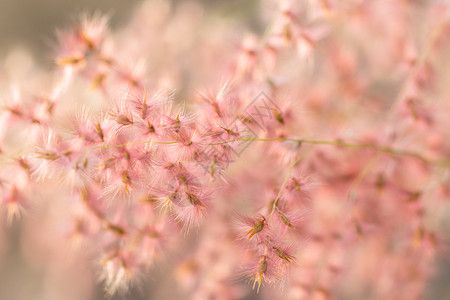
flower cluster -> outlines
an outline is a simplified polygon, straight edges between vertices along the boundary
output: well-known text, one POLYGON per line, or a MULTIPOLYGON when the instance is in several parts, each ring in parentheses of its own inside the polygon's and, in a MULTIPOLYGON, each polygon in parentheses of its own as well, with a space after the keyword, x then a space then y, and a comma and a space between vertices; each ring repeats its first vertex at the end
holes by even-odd
MULTIPOLYGON (((84 14, 74 27, 58 32, 54 55, 55 71, 51 75, 33 68, 29 82, 11 83, 11 93, 4 93, 0 122, 0 201, 6 225, 14 225, 18 219, 24 227, 24 255, 53 271, 69 248, 76 261, 87 263, 111 295, 146 283, 154 264, 172 256, 177 258, 165 263, 167 272, 192 299, 239 299, 254 290, 271 299, 329 299, 333 297, 375 299, 419 299, 434 269, 431 263, 446 243, 441 234, 444 216, 437 213, 449 199, 450 103, 447 98, 445 53, 450 25, 446 3, 398 1, 319 0, 277 1, 262 1, 260 22, 270 24, 261 36, 253 34, 244 20, 225 21, 219 16, 205 14, 205 8, 195 2, 180 3, 173 7, 165 1, 145 1, 128 24, 115 31, 108 30, 108 17, 84 14)), ((79 274, 64 274, 67 279, 83 277, 83 271, 79 274)))

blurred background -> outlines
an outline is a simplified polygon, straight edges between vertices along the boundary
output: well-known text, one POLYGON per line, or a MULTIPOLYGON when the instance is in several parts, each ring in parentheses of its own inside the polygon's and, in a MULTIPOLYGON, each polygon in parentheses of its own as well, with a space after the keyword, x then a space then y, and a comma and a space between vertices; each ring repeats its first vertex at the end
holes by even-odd
MULTIPOLYGON (((24 51, 32 57, 33 61, 48 68, 52 66, 51 50, 55 39, 55 29, 68 27, 80 13, 97 11, 111 15, 111 29, 120 27, 140 5, 144 1, 138 0, 5 0, 0 0, 0 69, 12 53, 18 50, 24 51)), ((0 258, 0 300, 58 299, 57 296, 52 296, 45 293, 45 283, 42 279, 40 271, 26 263, 19 250, 20 223, 12 227, 8 232, 6 237, 9 245, 4 256, 0 258)), ((165 299, 180 299, 181 295, 177 292, 176 283, 167 274, 162 266, 156 269, 150 279, 146 281, 139 290, 133 290, 127 295, 117 295, 109 299, 128 299, 132 300, 165 299), (171 295, 161 293, 162 290, 171 291, 171 295)), ((214 13, 228 18, 246 20, 251 28, 258 30, 258 21, 256 17, 258 1, 252 0, 241 1, 237 0, 219 0, 207 1, 202 1, 207 13, 214 13)), ((450 258, 442 256, 437 262, 438 272, 430 282, 427 294, 424 299, 429 300, 450 299, 450 258)), ((98 284, 93 299, 104 299, 104 294, 101 287, 98 284)), ((175 5, 182 0, 172 0, 175 5)), ((67 287, 69 294, 71 288, 67 287)), ((89 280, 96 276, 92 275, 89 280)))
MULTIPOLYGON (((112 16, 110 24, 113 29, 126 22, 134 10, 145 1, 139 0, 79 0, 75 1, 67 0, 0 0, 0 58, 4 58, 6 54, 15 48, 21 47, 32 51, 33 55, 45 64, 50 62, 49 52, 54 41, 54 34, 56 29, 65 28, 71 24, 81 13, 98 11, 112 16)), ((251 26, 255 27, 255 14, 258 1, 252 0, 243 1, 235 0, 201 0, 202 4, 209 12, 232 18, 245 18, 251 26)), ((168 0, 175 5, 184 0, 168 0)))
POLYGON ((72 1, 68 0, 38 0, 34 1, 24 0, 0 0, 0 55, 3 59, 7 53, 16 48, 21 47, 32 51, 35 57, 45 58, 49 58, 48 54, 51 44, 54 40, 55 29, 67 27, 81 12, 99 11, 105 13, 111 13, 113 26, 117 26, 129 16, 138 3, 143 1, 135 0, 129 0, 125 1, 115 0, 97 0, 95 1, 83 0, 72 1))

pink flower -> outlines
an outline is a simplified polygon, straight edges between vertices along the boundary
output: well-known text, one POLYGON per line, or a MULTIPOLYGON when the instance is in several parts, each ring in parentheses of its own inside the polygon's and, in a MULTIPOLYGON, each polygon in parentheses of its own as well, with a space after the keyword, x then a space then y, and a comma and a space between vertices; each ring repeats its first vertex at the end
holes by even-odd
POLYGON ((252 218, 248 217, 240 216, 239 215, 236 226, 239 233, 240 238, 245 240, 253 244, 260 244, 266 242, 268 238, 269 226, 267 219, 262 215, 252 218))

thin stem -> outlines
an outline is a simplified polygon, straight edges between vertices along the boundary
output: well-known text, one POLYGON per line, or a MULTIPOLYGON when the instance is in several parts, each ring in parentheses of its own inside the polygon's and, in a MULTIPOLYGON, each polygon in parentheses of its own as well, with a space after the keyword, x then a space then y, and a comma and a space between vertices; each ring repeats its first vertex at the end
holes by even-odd
POLYGON ((143 144, 175 144, 178 142, 174 141, 146 141, 142 142, 132 142, 121 144, 108 146, 102 145, 100 145, 94 148, 100 148, 104 149, 117 148, 124 147, 132 145, 143 144))
POLYGON ((294 161, 290 166, 288 171, 281 186, 279 190, 276 198, 273 203, 271 212, 270 213, 269 218, 271 217, 277 208, 277 204, 281 196, 281 194, 290 177, 291 177, 292 171, 297 164, 309 153, 311 149, 310 149, 304 153, 305 154, 301 155, 296 159, 294 161))
POLYGON ((408 156, 416 158, 428 164, 445 164, 449 163, 449 159, 445 159, 437 161, 433 161, 425 157, 421 154, 417 152, 402 149, 398 149, 390 147, 377 145, 368 143, 363 143, 359 144, 355 143, 349 143, 341 141, 325 140, 300 139, 294 138, 288 138, 280 137, 278 138, 244 138, 240 139, 208 144, 209 145, 217 145, 230 143, 240 141, 289 141, 293 142, 313 144, 324 145, 330 145, 349 148, 358 149, 371 149, 380 152, 388 153, 395 156, 408 156))
MULTIPOLYGON (((277 137, 279 138, 242 138, 219 142, 213 143, 206 143, 203 145, 219 145, 228 144, 236 142, 249 141, 286 141, 319 145, 328 145, 348 148, 353 149, 371 149, 378 152, 387 153, 393 156, 407 156, 415 158, 427 164, 439 166, 445 166, 450 165, 450 158, 445 158, 436 160, 432 160, 424 156, 420 153, 413 151, 385 146, 381 146, 369 143, 349 143, 341 141, 329 140, 319 140, 294 138, 277 137)), ((107 146, 101 145, 97 147, 106 149, 123 147, 138 144, 175 144, 179 142, 175 141, 146 141, 144 142, 133 142, 117 145, 107 146)))

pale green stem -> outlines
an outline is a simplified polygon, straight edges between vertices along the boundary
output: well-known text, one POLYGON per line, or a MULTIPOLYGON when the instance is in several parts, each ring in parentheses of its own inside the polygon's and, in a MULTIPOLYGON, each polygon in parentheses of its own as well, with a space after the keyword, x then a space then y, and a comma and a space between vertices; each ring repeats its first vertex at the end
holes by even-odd
MULTIPOLYGON (((432 160, 417 152, 403 149, 399 149, 386 146, 381 146, 369 143, 350 143, 341 141, 325 140, 304 139, 298 138, 291 138, 279 137, 277 138, 243 138, 237 139, 214 143, 208 143, 203 145, 219 145, 228 144, 236 142, 249 141, 287 141, 291 142, 312 144, 319 145, 328 145, 353 149, 371 149, 378 152, 387 153, 393 156, 407 156, 415 158, 427 164, 444 167, 450 165, 450 158, 445 158, 437 160, 432 160)), ((117 148, 137 144, 176 144, 176 141, 146 141, 144 142, 134 142, 110 146, 98 146, 98 148, 117 148)))
POLYGON ((280 137, 278 138, 244 138, 240 139, 208 144, 209 145, 217 145, 231 143, 239 141, 289 141, 293 142, 313 144, 322 145, 330 145, 348 148, 359 149, 371 149, 376 151, 390 154, 394 156, 407 156, 416 158, 428 164, 437 165, 444 165, 450 163, 450 159, 444 159, 436 161, 433 161, 425 157, 421 154, 417 152, 402 149, 398 149, 390 147, 377 145, 368 143, 349 143, 340 141, 326 140, 299 139, 295 138, 288 138, 280 137))

